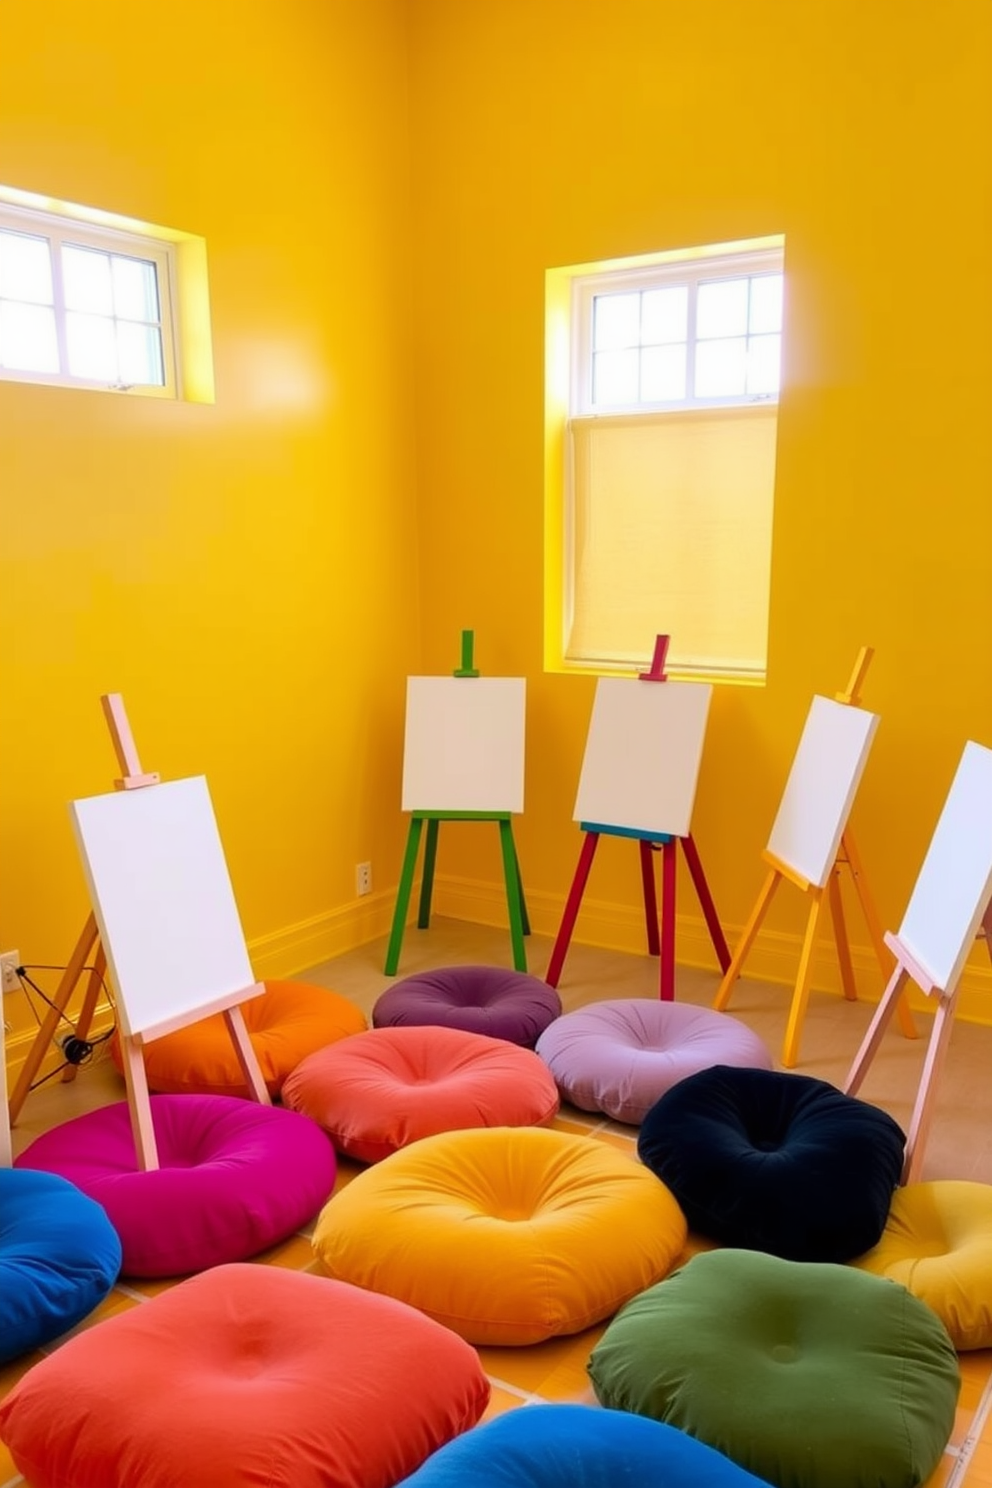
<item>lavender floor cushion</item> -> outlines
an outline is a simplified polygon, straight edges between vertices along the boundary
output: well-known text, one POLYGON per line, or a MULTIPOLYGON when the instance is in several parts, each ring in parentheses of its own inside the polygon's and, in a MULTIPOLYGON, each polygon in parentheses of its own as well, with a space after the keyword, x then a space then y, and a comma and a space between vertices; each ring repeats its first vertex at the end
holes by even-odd
POLYGON ((381 995, 373 1010, 373 1026, 439 1025, 494 1036, 532 1049, 540 1035, 561 1013, 561 1001, 552 987, 534 976, 504 968, 480 965, 469 965, 438 969, 408 977, 381 995))
POLYGON ((602 1112, 621 1122, 636 1126, 666 1091, 688 1076, 717 1064, 773 1069, 773 1060, 763 1041, 743 1023, 725 1014, 684 1004, 647 999, 624 999, 595 1003, 557 1019, 540 1037, 535 1050, 549 1067, 563 1099, 582 1110, 602 1112))
POLYGON ((299 1113, 226 1096, 158 1095, 150 1099, 160 1166, 146 1173, 138 1169, 127 1102, 116 1103, 71 1120, 42 1135, 17 1159, 16 1168, 42 1170, 66 1178, 104 1208, 121 1241, 123 1275, 151 1277, 182 1275, 247 1258, 287 1237, 314 1217, 332 1192, 336 1168, 333 1147, 318 1125, 299 1113))

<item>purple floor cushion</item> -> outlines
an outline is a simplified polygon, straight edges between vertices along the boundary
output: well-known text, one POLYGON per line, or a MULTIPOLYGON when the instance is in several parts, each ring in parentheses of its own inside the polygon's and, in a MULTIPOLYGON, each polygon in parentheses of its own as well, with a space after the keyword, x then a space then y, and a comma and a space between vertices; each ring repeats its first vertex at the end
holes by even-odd
POLYGON ((373 1010, 373 1026, 440 1025, 494 1036, 532 1049, 540 1035, 561 1012, 559 995, 546 983, 531 975, 500 967, 465 965, 424 972, 404 979, 381 995, 373 1010))
POLYGON ((17 1160, 16 1168, 43 1170, 67 1178, 105 1210, 121 1241, 123 1275, 153 1277, 181 1275, 249 1257, 290 1235, 313 1218, 330 1195, 335 1179, 335 1154, 327 1137, 314 1122, 295 1112, 224 1096, 158 1095, 150 1099, 160 1167, 148 1172, 138 1170, 127 1102, 116 1103, 72 1120, 39 1137, 17 1160))
POLYGON ((761 1039, 739 1020, 713 1010, 650 999, 623 999, 596 1003, 558 1018, 541 1036, 535 1049, 551 1070, 562 1098, 582 1110, 603 1112, 618 1121, 637 1126, 654 1103, 676 1082, 716 1064, 773 1069, 773 1059, 761 1039))

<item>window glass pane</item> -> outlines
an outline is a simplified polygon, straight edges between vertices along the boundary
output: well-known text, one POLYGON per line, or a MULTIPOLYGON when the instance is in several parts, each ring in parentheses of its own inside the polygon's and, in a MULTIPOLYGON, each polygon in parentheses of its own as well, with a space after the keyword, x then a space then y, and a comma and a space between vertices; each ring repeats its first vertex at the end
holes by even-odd
POLYGON ((641 323, 641 339, 643 344, 652 345, 685 341, 687 336, 688 290, 686 286, 675 286, 670 288, 646 291, 642 294, 641 323))
POLYGON ((748 327, 751 333, 780 332, 782 319, 783 274, 769 274, 751 278, 749 323, 748 327))
POLYGON ((638 401, 638 367, 639 353, 635 350, 602 352, 595 354, 593 361, 593 404, 632 404, 638 401))
POLYGON ((698 344, 696 350, 695 377, 695 396, 700 397, 725 397, 742 395, 745 391, 746 365, 746 339, 740 338, 715 340, 698 344))
POLYGON ((56 373, 60 370, 54 311, 49 308, 0 300, 0 366, 23 371, 56 373))
POLYGON ((69 371, 74 376, 110 383, 118 381, 118 364, 113 320, 104 317, 68 312, 66 316, 66 329, 69 371))
POLYGON ((43 237, 2 230, 0 234, 0 296, 10 299, 50 305, 53 300, 50 249, 48 240, 43 237))
POLYGON ((160 320, 155 262, 115 255, 111 260, 114 314, 130 320, 153 322, 160 320))
POLYGON ((594 300, 594 347, 597 351, 636 346, 639 340, 640 322, 640 294, 635 292, 614 295, 596 296, 594 300))
POLYGON ((641 364, 641 400, 648 402, 684 400, 686 393, 686 349, 684 344, 675 346, 648 347, 643 350, 641 364))
POLYGON ((111 315, 113 311, 113 298, 109 255, 101 252, 66 245, 62 251, 62 264, 66 309, 88 312, 97 315, 111 315))
POLYGON ((746 392, 754 395, 778 393, 780 384, 780 349, 781 337, 777 335, 751 337, 748 342, 746 392))
POLYGON ((748 279, 743 277, 735 279, 703 282, 699 285, 697 297, 697 338, 723 338, 741 336, 747 332, 748 300, 748 279))
POLYGON ((118 322, 116 328, 121 381, 130 385, 164 385, 161 348, 161 336, 157 327, 118 322))

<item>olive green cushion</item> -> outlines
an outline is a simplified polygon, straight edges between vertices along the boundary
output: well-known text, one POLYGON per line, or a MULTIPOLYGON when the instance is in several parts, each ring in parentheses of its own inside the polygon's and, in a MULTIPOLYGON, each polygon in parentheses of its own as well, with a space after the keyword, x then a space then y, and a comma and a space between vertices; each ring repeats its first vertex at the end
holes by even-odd
POLYGON ((703 1253, 628 1303, 609 1326, 590 1358, 589 1371, 600 1403, 670 1423, 725 1454, 753 1474, 781 1488, 913 1488, 931 1475, 951 1434, 959 1386, 958 1358, 938 1316, 901 1285, 839 1264, 792 1262, 758 1252, 724 1249, 703 1253))

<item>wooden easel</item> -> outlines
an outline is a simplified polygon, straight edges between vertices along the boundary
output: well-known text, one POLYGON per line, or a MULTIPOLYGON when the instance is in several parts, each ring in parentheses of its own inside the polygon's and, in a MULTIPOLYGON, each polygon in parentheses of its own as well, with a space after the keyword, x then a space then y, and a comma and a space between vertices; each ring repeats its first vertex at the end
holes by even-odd
MULTIPOLYGON (((90 912, 25 1062, 10 1100, 9 1113, 11 1124, 15 1124, 71 998, 85 971, 89 974, 76 1030, 77 1037, 85 1039, 89 1030, 107 963, 94 911, 90 912)), ((135 1036, 126 1031, 126 1010, 118 987, 118 1011, 123 1069, 139 1168, 144 1171, 159 1167, 148 1089, 141 1046, 189 1024, 189 1016, 166 1021, 135 1036)), ((264 1105, 272 1103, 241 1013, 240 1002, 264 989, 258 984, 197 1010, 196 1021, 218 1012, 223 1012, 243 1075, 254 1098, 264 1105)), ((102 695, 101 702, 122 776, 114 781, 115 790, 135 790, 160 784, 160 774, 143 772, 120 694, 102 695)))
MULTIPOLYGON (((890 962, 880 920, 868 888, 859 854, 850 827, 845 825, 839 849, 825 889, 810 882, 766 850, 761 854, 770 869, 712 1004, 718 1012, 727 1009, 733 989, 780 882, 790 881, 811 899, 783 1048, 782 1064, 792 1069, 797 1062, 802 1024, 808 1006, 816 932, 824 900, 829 903, 844 995, 849 1002, 858 1000, 841 896, 842 873, 849 872, 883 976, 888 975, 890 962)), ((859 707, 862 684, 875 651, 867 646, 860 649, 847 689, 835 695, 835 701, 859 707)), ((918 1036, 908 1003, 901 997, 898 1008, 903 1034, 910 1039, 918 1036)))
MULTIPOLYGON (((674 1001, 677 842, 681 841, 688 866, 721 969, 726 970, 730 963, 730 954, 705 877, 698 851, 690 833, 681 838, 627 828, 580 821, 579 826, 585 836, 545 978, 552 987, 558 986, 585 887, 601 835, 629 838, 638 841, 648 954, 660 956, 660 1000, 674 1001), (652 852, 660 848, 662 856, 662 893, 660 933, 652 852)), ((639 673, 639 680, 656 683, 668 681, 665 666, 671 636, 659 635, 656 640, 651 666, 647 672, 639 673)))

